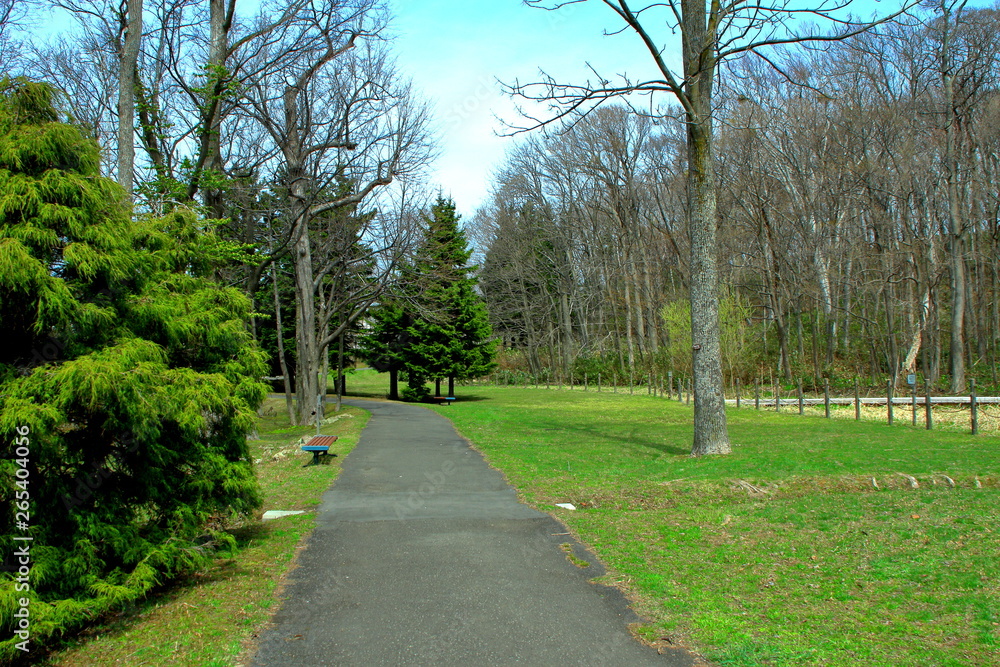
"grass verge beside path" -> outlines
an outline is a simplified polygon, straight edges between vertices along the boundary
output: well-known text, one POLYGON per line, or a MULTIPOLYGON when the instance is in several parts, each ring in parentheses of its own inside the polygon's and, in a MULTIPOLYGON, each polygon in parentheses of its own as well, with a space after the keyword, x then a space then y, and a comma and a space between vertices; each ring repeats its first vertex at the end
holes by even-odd
MULTIPOLYGON (((240 549, 232 558, 219 559, 214 568, 174 585, 76 639, 43 663, 48 667, 102 667, 114 665, 160 665, 174 667, 220 667, 239 664, 239 658, 256 632, 275 610, 280 583, 293 561, 297 547, 314 526, 314 513, 321 496, 339 474, 342 458, 355 446, 369 413, 345 406, 340 414, 345 416, 323 426, 322 434, 340 436, 330 451, 339 456, 327 459, 328 464, 304 467, 312 455, 299 450, 299 437, 315 435, 315 426, 288 427, 283 400, 270 399, 263 405, 259 433, 261 439, 249 442, 264 496, 263 510, 304 510, 308 513, 257 523, 233 530, 240 549)), ((336 416, 328 407, 327 420, 336 416)))
POLYGON ((626 588, 650 623, 639 631, 647 640, 669 639, 690 645, 719 665, 967 666, 1000 664, 1000 438, 749 411, 729 411, 732 456, 690 459, 691 408, 656 397, 474 386, 460 388, 456 405, 440 408, 535 507, 557 513, 609 567, 608 581, 626 588), (555 502, 575 503, 577 511, 555 509, 555 502))

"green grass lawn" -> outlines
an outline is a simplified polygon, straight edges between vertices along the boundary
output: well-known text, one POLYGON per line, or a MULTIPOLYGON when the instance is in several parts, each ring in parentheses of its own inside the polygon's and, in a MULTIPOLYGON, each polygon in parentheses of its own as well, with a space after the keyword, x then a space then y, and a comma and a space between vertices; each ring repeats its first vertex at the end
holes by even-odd
POLYGON ((690 458, 692 407, 649 396, 474 386, 460 388, 456 405, 440 408, 535 507, 556 513, 609 566, 608 582, 625 588, 649 623, 638 632, 648 639, 685 643, 719 665, 1000 665, 1000 438, 785 414, 730 410, 729 420, 734 452, 729 457, 690 458), (555 502, 574 502, 578 511, 555 509, 555 502))
MULTIPOLYGON (((260 439, 249 442, 264 496, 263 510, 304 510, 308 513, 234 528, 240 551, 232 557, 218 560, 214 568, 168 587, 138 605, 70 640, 67 646, 52 654, 43 664, 52 667, 102 667, 114 665, 158 665, 174 667, 219 667, 240 664, 240 655, 251 643, 255 633, 277 608, 280 583, 293 562, 297 547, 313 527, 315 510, 324 491, 332 484, 340 469, 339 461, 353 448, 369 414, 346 406, 340 414, 347 415, 323 426, 321 433, 340 437, 330 450, 339 455, 323 465, 303 467, 312 457, 299 449, 299 438, 315 435, 315 426, 289 427, 283 401, 269 399, 263 406, 259 431, 260 439)), ((333 417, 332 408, 328 408, 327 418, 333 417)))
MULTIPOLYGON (((534 506, 557 514, 609 567, 605 582, 623 587, 648 622, 637 630, 646 640, 685 644, 719 665, 967 666, 1000 664, 1000 438, 917 428, 734 409, 728 414, 734 450, 731 456, 694 459, 688 456, 692 437, 691 407, 642 394, 459 386, 457 404, 432 408, 451 419, 534 506), (577 511, 554 508, 556 502, 574 502, 577 511)), ((65 667, 138 664, 208 666, 236 665, 259 627, 275 609, 280 581, 313 523, 312 513, 244 527, 237 531, 241 552, 199 576, 178 584, 83 636, 45 663, 65 667)), ((264 407, 259 441, 251 442, 265 496, 265 509, 313 509, 339 470, 339 458, 324 466, 303 468, 309 456, 298 451, 298 437, 313 434, 311 427, 288 428, 281 401, 271 400, 264 407)), ((368 415, 345 407, 347 417, 326 426, 322 432, 341 435, 334 451, 345 455, 355 444, 368 415)), ((349 395, 384 398, 387 378, 366 370, 348 376, 349 395)))

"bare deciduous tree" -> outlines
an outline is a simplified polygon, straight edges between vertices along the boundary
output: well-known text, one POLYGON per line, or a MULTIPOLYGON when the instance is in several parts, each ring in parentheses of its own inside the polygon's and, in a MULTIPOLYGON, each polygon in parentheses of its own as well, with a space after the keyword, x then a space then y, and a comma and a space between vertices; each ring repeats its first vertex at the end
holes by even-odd
MULTIPOLYGON (((796 9, 787 3, 765 6, 746 0, 707 3, 702 0, 668 0, 664 2, 637 3, 624 0, 591 0, 605 5, 621 22, 612 28, 615 32, 632 31, 648 51, 661 78, 644 81, 623 80, 618 86, 607 80, 579 85, 560 84, 553 80, 510 86, 510 92, 528 100, 549 102, 556 108, 555 119, 570 119, 611 98, 640 94, 667 93, 681 105, 687 130, 688 195, 687 204, 691 253, 690 291, 693 346, 695 421, 692 455, 724 454, 730 451, 722 383, 718 313, 717 222, 717 188, 713 154, 714 86, 721 63, 752 53, 766 59, 780 70, 780 65, 767 57, 766 48, 775 46, 841 40, 869 29, 873 24, 849 23, 841 14, 848 3, 821 3, 805 9, 796 9), (796 33, 791 25, 793 17, 808 15, 827 26, 840 26, 828 33, 816 32, 796 33), (680 35, 681 67, 672 66, 666 48, 674 35, 680 35)), ((573 2, 546 4, 541 0, 529 0, 528 4, 555 10, 573 2)), ((546 118, 536 124, 551 122, 546 118)))
MULTIPOLYGON (((276 175, 282 186, 283 214, 287 220, 294 277, 296 312, 296 389, 299 421, 305 423, 315 408, 314 398, 325 389, 320 378, 329 346, 377 298, 382 284, 378 280, 347 281, 345 275, 355 273, 363 261, 348 251, 367 238, 357 216, 364 220, 368 212, 355 210, 375 192, 418 171, 429 157, 430 144, 426 113, 375 42, 385 23, 378 3, 362 0, 348 4, 335 2, 325 7, 304 6, 281 43, 262 33, 259 43, 249 43, 261 63, 273 61, 276 52, 284 62, 282 68, 255 66, 261 75, 245 83, 240 113, 267 131, 270 145, 262 148, 278 157, 276 175), (358 225, 344 237, 345 229, 331 231, 330 224, 343 226, 350 217, 358 225), (318 245, 317 224, 327 228, 318 245)), ((375 240, 383 254, 406 245, 383 235, 375 240)), ((381 256, 380 275, 390 274, 394 264, 381 256)))

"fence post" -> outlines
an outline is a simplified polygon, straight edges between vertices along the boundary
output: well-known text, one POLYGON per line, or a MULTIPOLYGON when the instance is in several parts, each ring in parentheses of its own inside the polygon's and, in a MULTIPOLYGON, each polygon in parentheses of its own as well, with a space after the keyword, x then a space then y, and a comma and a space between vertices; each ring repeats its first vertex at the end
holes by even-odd
POLYGON ((889 426, 893 426, 893 392, 894 386, 891 377, 887 382, 887 417, 889 426))
POLYGON ((825 415, 826 418, 830 418, 830 406, 829 383, 829 379, 824 377, 824 393, 825 415))
POLYGON ((970 411, 972 435, 976 435, 978 432, 978 419, 977 398, 975 386, 975 379, 970 379, 970 411))
POLYGON ((803 381, 801 377, 800 377, 797 384, 798 394, 798 407, 800 416, 804 414, 804 402, 803 385, 803 381))
POLYGON ((774 390, 775 406, 775 411, 778 412, 780 411, 780 384, 777 380, 773 386, 774 390))
POLYGON ((917 386, 915 378, 912 387, 912 425, 915 426, 917 425, 917 386))
POLYGON ((598 374, 597 385, 597 390, 600 394, 602 387, 602 374, 600 373, 598 374))
POLYGON ((926 401, 925 405, 926 413, 926 429, 930 431, 933 427, 933 420, 931 402, 931 391, 932 385, 929 380, 926 385, 926 401))
POLYGON ((755 390, 754 397, 755 409, 758 410, 760 409, 760 380, 756 378, 755 383, 755 390))
POLYGON ((736 403, 736 407, 739 408, 741 407, 740 386, 740 379, 736 377, 735 382, 735 391, 736 395, 735 397, 736 403))

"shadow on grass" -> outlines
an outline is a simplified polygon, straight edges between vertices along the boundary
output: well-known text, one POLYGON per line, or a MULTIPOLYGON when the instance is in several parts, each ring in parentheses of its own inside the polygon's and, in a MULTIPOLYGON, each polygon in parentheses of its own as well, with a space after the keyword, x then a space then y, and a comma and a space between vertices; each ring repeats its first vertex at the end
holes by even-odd
MULTIPOLYGON (((342 396, 345 398, 355 398, 378 399, 387 400, 388 396, 386 390, 370 391, 349 389, 349 391, 342 396)), ((327 394, 327 401, 336 400, 336 394, 327 394)))
MULTIPOLYGON (((456 400, 452 403, 459 404, 466 402, 479 402, 495 400, 496 398, 478 395, 456 394, 456 400)), ((436 402, 432 401, 428 404, 435 404, 436 402)))
MULTIPOLYGON (((579 434, 575 444, 579 442, 596 441, 608 443, 617 443, 655 450, 663 454, 673 456, 686 456, 690 455, 690 449, 653 440, 635 432, 628 433, 603 431, 597 428, 590 428, 582 426, 568 426, 564 425, 552 426, 522 425, 525 431, 560 432, 566 434, 579 434)), ((564 444, 572 444, 568 442, 564 444)))
POLYGON ((598 430, 579 427, 571 427, 562 430, 573 432, 579 432, 588 435, 592 438, 598 438, 602 440, 623 443, 654 450, 667 455, 676 456, 686 456, 690 454, 690 449, 685 449, 677 446, 651 440, 636 434, 605 433, 598 430))
MULTIPOLYGON (((390 400, 384 391, 375 392, 357 391, 351 391, 343 396, 344 399, 383 400, 390 400)), ((495 400, 495 398, 491 397, 475 395, 457 394, 454 403, 459 404, 463 402, 477 402, 495 400)), ((433 401, 418 402, 414 403, 400 400, 398 402, 416 405, 433 405, 438 403, 433 401)), ((328 402, 335 401, 335 396, 328 396, 328 402)))
MULTIPOLYGON (((252 571, 240 563, 231 555, 217 557, 214 564, 203 570, 186 574, 155 587, 143 599, 123 604, 119 609, 109 612, 76 631, 70 631, 57 638, 51 638, 45 646, 38 647, 25 657, 24 661, 12 663, 15 667, 22 665, 33 665, 37 667, 55 667, 63 661, 63 651, 86 643, 92 639, 105 636, 114 637, 126 634, 138 624, 146 621, 149 614, 158 608, 176 604, 185 594, 209 584, 238 577, 251 575, 252 571)), ((225 530, 236 540, 237 554, 259 543, 272 539, 271 532, 273 526, 265 523, 255 522, 225 530)))

